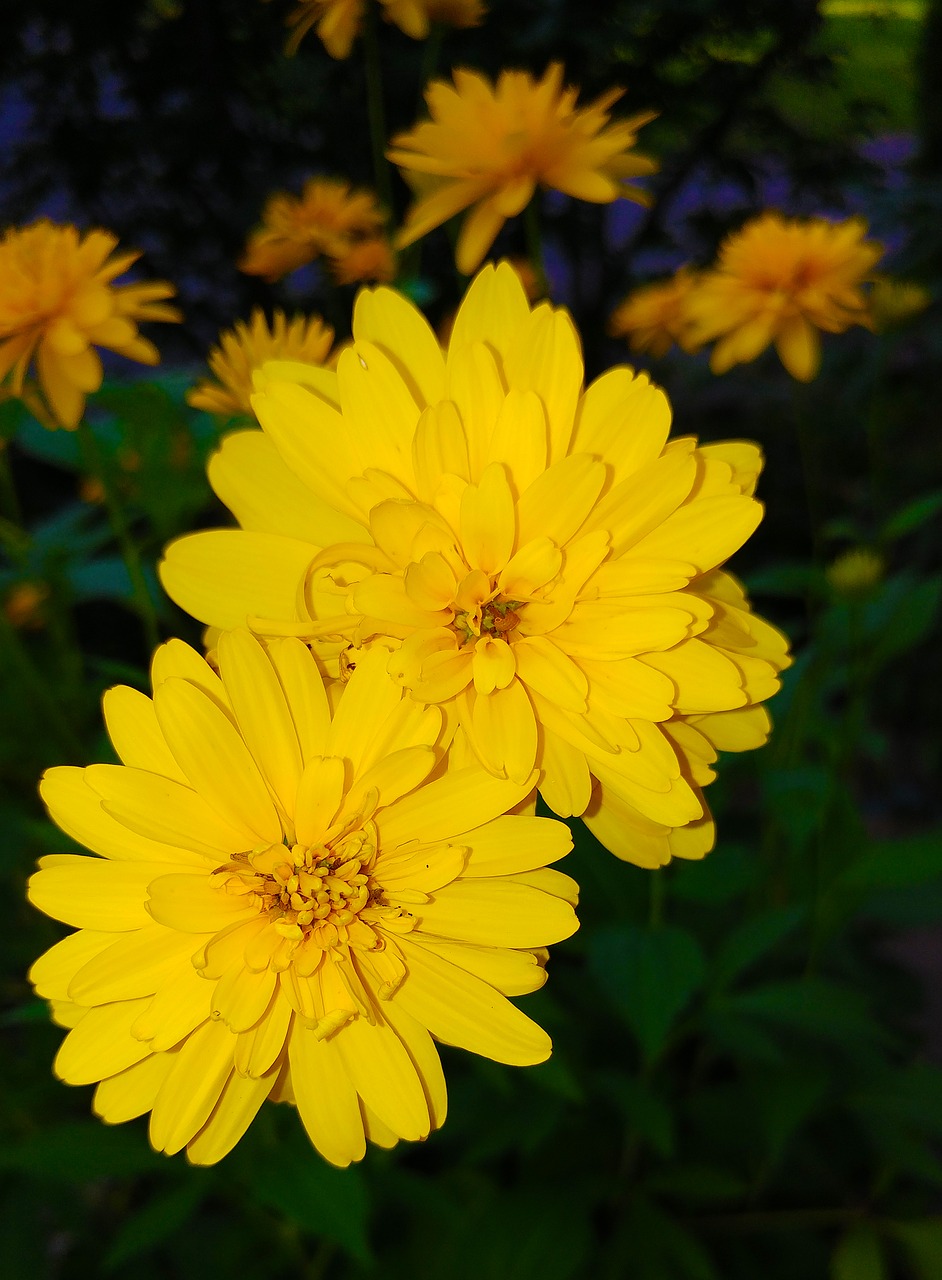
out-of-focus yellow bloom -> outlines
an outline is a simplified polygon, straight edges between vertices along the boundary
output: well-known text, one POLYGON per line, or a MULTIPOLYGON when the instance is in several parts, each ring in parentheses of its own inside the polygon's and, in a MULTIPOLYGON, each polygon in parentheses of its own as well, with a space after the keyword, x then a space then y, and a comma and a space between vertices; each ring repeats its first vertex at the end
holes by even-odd
MULTIPOLYGON (((365 0, 302 0, 288 18, 288 24, 294 28, 286 48, 287 54, 293 54, 306 34, 313 26, 331 57, 341 60, 350 56, 353 43, 360 32, 364 15, 365 0)), ((386 18, 414 39, 426 39, 434 22, 458 28, 467 28, 481 24, 486 10, 480 0, 380 0, 386 18)))
POLYGON ((867 224, 857 217, 833 224, 822 219, 794 220, 769 211, 755 218, 723 241, 715 268, 703 274, 688 300, 692 340, 698 344, 717 340, 711 358, 711 370, 719 375, 738 363, 754 361, 772 342, 785 368, 797 381, 813 380, 820 366, 820 331, 841 333, 853 324, 871 325, 866 295, 862 287, 884 250, 880 244, 866 240, 867 224))
POLYGON ((587 387, 577 331, 567 313, 544 302, 532 308, 514 271, 504 263, 481 270, 459 308, 446 351, 409 300, 389 288, 361 291, 353 314, 353 346, 340 356, 335 376, 300 364, 273 361, 258 374, 253 406, 263 430, 230 434, 209 464, 210 481, 243 527, 193 533, 168 546, 160 574, 170 597, 204 623, 223 628, 245 625, 270 641, 282 634, 303 638, 331 676, 342 675, 347 659, 380 647, 390 675, 417 705, 441 706, 465 746, 496 775, 521 780, 539 768, 542 798, 561 816, 580 815, 617 856, 648 866, 708 852, 714 828, 702 795, 718 750, 748 750, 762 743, 770 725, 764 706, 789 660, 785 637, 751 611, 742 588, 720 566, 755 530, 763 511, 753 494, 763 459, 757 446, 740 440, 699 445, 690 435, 669 441, 670 409, 663 392, 625 366, 609 370, 587 387))
POLYGON ((879 274, 874 280, 869 297, 871 317, 874 329, 879 333, 901 327, 921 313, 929 306, 932 300, 931 294, 920 284, 879 274))
POLYGON ((359 282, 388 282, 394 279, 396 274, 396 257, 388 240, 384 236, 355 241, 341 252, 332 256, 331 271, 338 284, 349 284, 359 282))
POLYGON ((453 84, 432 81, 425 93, 431 119, 393 138, 388 155, 417 190, 417 198, 396 241, 403 248, 462 210, 472 208, 462 224, 455 258, 460 271, 470 274, 483 260, 506 219, 522 212, 540 185, 583 200, 602 203, 625 197, 645 204, 647 195, 628 180, 657 170, 654 161, 633 151, 638 129, 657 114, 647 111, 612 123, 609 109, 624 93, 618 88, 577 110, 578 90, 563 87, 563 65, 554 62, 539 81, 524 71, 502 71, 495 85, 478 72, 456 69, 453 84))
POLYGON ((837 594, 845 596, 859 596, 868 594, 882 579, 885 568, 883 558, 876 552, 866 547, 850 548, 837 557, 825 570, 825 575, 830 586, 837 594))
POLYGON ((265 361, 280 359, 300 360, 312 365, 326 364, 335 332, 317 316, 296 316, 289 322, 282 310, 275 310, 271 326, 261 309, 254 309, 248 324, 238 321, 234 328, 221 334, 219 344, 210 351, 208 362, 215 379, 204 379, 186 395, 188 403, 196 408, 219 414, 233 415, 238 414, 252 415, 250 398, 253 390, 252 375, 265 361))
POLYGON ((421 40, 428 37, 432 24, 438 23, 460 29, 467 29, 481 24, 486 12, 485 6, 478 0, 381 0, 386 17, 410 37, 421 40))
POLYGON ((331 256, 342 255, 357 239, 377 237, 386 219, 371 191, 353 189, 348 182, 339 179, 311 178, 305 184, 299 197, 281 191, 268 198, 262 213, 262 225, 250 235, 245 252, 238 265, 243 273, 260 276, 271 282, 325 254, 331 256))
POLYGON ((48 585, 42 582, 32 581, 26 581, 15 584, 9 591, 3 603, 4 614, 8 622, 16 628, 29 629, 40 629, 45 623, 45 604, 50 594, 48 585))
POLYGON ((675 343, 688 353, 696 348, 690 337, 690 323, 687 306, 692 289, 696 287, 697 276, 689 267, 683 267, 670 279, 641 287, 629 295, 612 314, 609 323, 609 332, 616 337, 626 337, 632 350, 649 353, 655 357, 663 357, 675 343))
POLYGON ((327 1160, 342 1166, 363 1158, 367 1139, 384 1147, 427 1137, 446 1117, 446 1086, 433 1037, 507 1064, 528 1065, 549 1057, 550 1037, 506 998, 535 991, 545 982, 545 947, 575 932, 576 882, 549 867, 572 847, 567 827, 551 819, 504 815, 524 799, 533 781, 495 780, 476 762, 458 768, 442 759, 443 713, 416 705, 388 680, 385 653, 362 654, 339 699, 328 696, 309 648, 294 638, 268 646, 239 630, 218 637, 218 674, 189 647, 176 640, 156 650, 152 672, 154 698, 120 685, 104 696, 105 719, 121 764, 47 770, 40 792, 60 828, 99 856, 52 855, 30 880, 29 897, 39 909, 77 929, 35 962, 29 977, 68 1032, 55 1059, 55 1073, 68 1084, 96 1084, 93 1108, 109 1124, 150 1113, 150 1143, 170 1155, 185 1147, 193 1164, 214 1164, 238 1142, 266 1099, 292 1102, 312 1142, 327 1160))
POLYGON ((57 424, 74 430, 83 415, 86 395, 100 388, 104 370, 95 347, 107 348, 140 363, 155 365, 160 361, 157 349, 137 331, 139 321, 180 321, 180 311, 164 302, 175 294, 172 286, 164 282, 113 285, 113 281, 130 267, 140 255, 134 251, 115 254, 117 236, 98 228, 81 235, 76 227, 42 219, 27 227, 7 230, 0 241, 0 380, 11 374, 11 390, 19 396, 32 361, 42 393, 57 424))

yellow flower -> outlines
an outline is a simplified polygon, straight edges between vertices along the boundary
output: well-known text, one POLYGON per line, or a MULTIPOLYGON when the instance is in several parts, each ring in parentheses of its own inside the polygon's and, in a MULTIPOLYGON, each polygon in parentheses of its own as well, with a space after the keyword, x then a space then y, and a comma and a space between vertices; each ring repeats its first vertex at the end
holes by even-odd
POLYGON ((873 550, 863 547, 849 549, 837 557, 825 570, 827 581, 835 592, 844 596, 860 596, 868 594, 882 579, 884 571, 884 562, 881 556, 873 550))
POLYGON ((720 249, 716 268, 703 274, 688 300, 692 340, 698 344, 717 340, 710 362, 713 373, 723 373, 735 364, 755 360, 773 341, 784 367, 797 381, 813 380, 820 366, 820 331, 840 333, 853 324, 870 325, 867 302, 862 286, 884 249, 878 243, 866 240, 866 223, 856 218, 833 224, 821 219, 798 221, 767 211, 727 238, 720 249))
POLYGON ((714 748, 747 749, 763 739, 769 724, 760 703, 774 692, 787 655, 784 637, 751 613, 739 587, 719 566, 754 531, 763 511, 751 495, 762 463, 758 446, 739 441, 698 447, 690 436, 669 442, 670 409, 663 393, 626 367, 612 369, 585 389, 578 337, 567 313, 544 302, 531 309, 514 270, 505 264, 480 271, 459 310, 446 352, 418 310, 391 288, 361 291, 354 311, 352 347, 340 355, 336 375, 302 365, 272 364, 261 372, 253 405, 264 431, 230 434, 210 464, 210 480, 244 528, 201 532, 171 543, 160 572, 170 596, 202 622, 222 629, 247 624, 261 635, 294 634, 307 640, 334 675, 343 650, 389 646, 388 672, 421 704, 441 706, 476 756, 495 774, 522 781, 539 767, 543 798, 560 815, 580 814, 617 855, 647 865, 707 852, 713 832, 699 792, 714 748))
POLYGON ((243 257, 238 264, 241 271, 273 281, 324 254, 341 255, 356 239, 376 236, 385 220, 372 192, 353 189, 347 181, 336 179, 312 178, 305 183, 300 198, 287 193, 277 193, 268 199, 263 211, 261 227, 250 235, 243 257))
MULTIPOLYGON (((288 15, 288 25, 294 27, 285 52, 291 54, 296 53, 299 45, 311 28, 316 26, 318 35, 331 58, 350 58, 350 52, 363 24, 364 0, 300 0, 299 6, 288 15)), ((385 17, 414 40, 425 40, 434 21, 449 27, 478 27, 484 19, 485 9, 480 0, 380 0, 385 17)))
POLYGON ((27 227, 7 230, 0 241, 0 381, 12 372, 11 387, 16 396, 22 393, 24 379, 33 359, 40 387, 55 420, 62 426, 74 430, 83 414, 86 395, 100 387, 104 370, 95 347, 107 348, 133 360, 152 366, 160 362, 156 347, 138 333, 138 321, 180 321, 180 313, 165 302, 175 291, 165 282, 112 285, 140 256, 136 252, 114 253, 118 238, 99 228, 81 235, 73 225, 59 226, 44 218, 27 227))
POLYGON ((420 40, 428 37, 432 24, 439 23, 459 29, 465 29, 480 25, 487 11, 481 0, 381 0, 385 16, 408 36, 420 40))
POLYGON ((271 327, 261 309, 254 309, 248 324, 238 321, 233 329, 221 334, 219 344, 209 354, 208 362, 216 381, 204 379, 187 394, 187 401, 194 407, 213 413, 231 415, 240 414, 251 415, 252 373, 268 360, 281 358, 302 361, 317 365, 327 362, 333 339, 333 330, 318 317, 295 316, 289 323, 281 310, 276 309, 271 327))
POLYGON ((456 262, 460 271, 470 274, 482 261, 506 219, 522 212, 539 185, 584 200, 605 204, 623 196, 644 203, 647 196, 627 180, 656 170, 655 162, 633 151, 638 129, 655 116, 651 111, 611 123, 609 109, 624 91, 615 89, 577 110, 578 90, 563 87, 563 66, 554 62, 539 81, 524 71, 502 71, 495 85, 478 72, 456 69, 453 86, 442 81, 431 82, 425 94, 431 119, 393 138, 389 156, 420 193, 397 239, 397 248, 409 245, 462 210, 475 206, 463 222, 456 249, 456 262))
POLYGON ((316 32, 331 57, 341 60, 350 56, 353 43, 359 33, 363 15, 364 0, 302 0, 289 16, 286 23, 294 28, 285 51, 290 55, 295 53, 303 38, 311 28, 316 26, 316 32))
POLYGON ((626 337, 632 350, 651 353, 655 358, 665 356, 675 342, 688 353, 694 349, 689 334, 688 300, 698 278, 688 267, 683 267, 667 280, 641 287, 629 295, 611 315, 608 332, 617 337, 626 337))
POLYGON ((69 1031, 56 1057, 55 1072, 69 1084, 98 1083, 93 1108, 109 1124, 150 1112, 151 1144, 169 1155, 185 1147, 192 1163, 213 1164, 238 1142, 266 1098, 293 1102, 312 1141, 327 1160, 342 1166, 363 1157, 366 1138, 383 1146, 424 1138, 445 1119, 446 1088, 433 1038, 520 1066, 545 1060, 552 1048, 548 1035, 505 998, 536 990, 545 979, 543 946, 574 933, 577 886, 568 876, 546 868, 572 845, 567 828, 553 820, 503 815, 525 797, 530 784, 494 779, 476 765, 445 770, 439 748, 442 713, 406 700, 388 678, 382 652, 363 655, 337 703, 325 690, 310 652, 297 639, 261 644, 243 631, 219 637, 219 675, 188 646, 173 640, 154 655, 154 699, 120 685, 105 695, 105 721, 122 764, 51 768, 40 786, 48 810, 64 831, 100 856, 60 855, 44 858, 28 889, 39 909, 77 929, 33 964, 31 980, 69 1031))
POLYGON ((875 330, 880 333, 901 327, 920 314, 929 306, 932 300, 930 293, 918 283, 881 275, 875 278, 870 294, 870 311, 875 330))
POLYGON ((390 282, 396 275, 396 259, 388 240, 383 237, 358 240, 332 257, 331 271, 339 285, 366 281, 390 282))

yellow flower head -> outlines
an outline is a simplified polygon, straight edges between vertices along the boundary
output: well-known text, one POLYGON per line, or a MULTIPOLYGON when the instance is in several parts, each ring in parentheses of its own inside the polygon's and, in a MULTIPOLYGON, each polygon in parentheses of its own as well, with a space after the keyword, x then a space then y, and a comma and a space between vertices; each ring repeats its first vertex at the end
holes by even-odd
POLYGON ((58 855, 42 859, 28 892, 36 907, 78 929, 35 962, 30 978, 68 1032, 54 1066, 68 1084, 98 1083, 93 1108, 109 1124, 150 1112, 151 1144, 169 1155, 185 1147, 192 1163, 213 1164, 235 1145, 266 1098, 293 1102, 313 1143, 328 1160, 341 1166, 363 1157, 367 1138, 383 1146, 424 1138, 445 1119, 445 1085, 433 1037, 500 1061, 523 1065, 544 1060, 552 1049, 548 1036, 504 997, 536 990, 545 979, 543 946, 575 932, 575 882, 547 867, 572 845, 567 828, 552 820, 502 814, 525 798, 529 785, 489 777, 478 765, 444 768, 439 748, 442 713, 407 700, 387 678, 383 653, 363 654, 339 701, 328 697, 309 649, 295 639, 263 646, 244 631, 218 639, 219 675, 188 646, 173 640, 154 655, 152 700, 125 686, 105 694, 105 718, 122 765, 51 768, 40 786, 51 816, 66 832, 100 856, 58 855))
POLYGON ((446 352, 418 310, 390 288, 361 291, 355 308, 352 347, 341 354, 335 374, 301 365, 273 364, 263 369, 253 405, 264 430, 227 436, 210 465, 210 480, 244 528, 192 534, 168 547, 161 575, 172 598, 206 624, 303 637, 335 675, 341 649, 389 648, 388 672, 418 705, 441 705, 458 737, 493 774, 522 782, 538 767, 542 795, 556 813, 581 815, 616 854, 647 866, 707 852, 713 831, 700 794, 717 746, 733 750, 759 745, 769 725, 761 703, 777 689, 776 671, 788 662, 784 638, 750 612, 741 588, 718 567, 755 530, 763 510, 751 495, 762 464, 758 447, 741 441, 699 447, 690 436, 669 442, 670 409, 663 393, 627 368, 614 368, 585 389, 578 337, 567 313, 544 302, 531 309, 516 273, 505 264, 481 270, 458 311, 446 352))
POLYGON ((356 241, 332 258, 331 271, 338 284, 348 284, 366 281, 390 282, 396 275, 396 259, 389 241, 383 236, 356 241))
POLYGON ((644 286, 631 293, 611 315, 608 332, 617 337, 626 337, 632 350, 649 353, 655 357, 663 357, 675 343, 688 352, 694 349, 689 334, 688 300, 698 278, 689 268, 683 267, 668 280, 644 286))
POLYGON ((651 111, 611 123, 609 109, 624 92, 614 89, 583 108, 576 108, 578 90, 563 87, 563 65, 554 62, 539 81, 524 71, 502 71, 495 85, 478 72, 456 69, 453 86, 441 80, 430 83, 425 94, 431 119, 393 138, 389 157, 419 191, 397 240, 397 247, 406 247, 462 210, 474 207, 462 223, 455 258, 460 271, 470 274, 482 261, 506 219, 522 212, 539 184, 583 200, 602 203, 625 197, 645 203, 645 193, 627 180, 656 171, 655 162, 633 151, 638 129, 655 116, 651 111))
POLYGON ((727 238, 720 250, 716 268, 703 274, 688 300, 692 340, 697 343, 717 340, 710 360, 713 373, 723 373, 735 364, 752 361, 772 343, 787 371, 800 382, 813 380, 821 363, 819 331, 842 332, 852 324, 871 325, 863 284, 884 250, 878 243, 866 240, 866 223, 856 218, 833 224, 822 219, 798 221, 767 211, 727 238))
MULTIPOLYGON (((364 0, 300 0, 299 6, 288 15, 288 25, 294 27, 285 52, 293 54, 312 27, 316 27, 318 36, 332 58, 350 58, 350 52, 363 24, 364 0)), ((385 17, 414 40, 425 40, 434 22, 439 22, 448 27, 478 27, 484 19, 485 9, 480 0, 380 0, 385 17)))
POLYGON ((164 301, 175 294, 172 286, 163 282, 117 285, 111 283, 139 258, 138 252, 113 253, 119 241, 110 232, 96 229, 81 235, 73 225, 59 226, 44 218, 25 228, 7 230, 0 241, 0 380, 12 373, 12 392, 21 394, 26 373, 34 359, 36 376, 54 419, 62 426, 73 430, 81 419, 87 394, 100 388, 104 370, 95 347, 107 348, 133 360, 152 366, 160 362, 156 347, 137 332, 139 321, 180 321, 180 313, 164 301))
POLYGON ((250 235, 239 269, 243 272, 273 281, 324 254, 339 255, 346 251, 352 242, 362 237, 375 237, 384 223, 384 216, 371 192, 353 189, 345 180, 312 178, 305 183, 300 198, 287 193, 277 193, 268 199, 263 211, 261 227, 250 235))
POLYGON ((850 597, 867 595, 882 579, 885 568, 883 558, 876 552, 866 547, 850 548, 837 557, 826 569, 825 573, 828 583, 837 594, 850 597))
POLYGON ((213 413, 229 415, 244 414, 252 417, 251 401, 253 372, 265 362, 274 359, 289 359, 319 365, 327 362, 333 339, 333 330, 318 317, 295 316, 289 323, 282 311, 276 309, 271 327, 261 309, 254 309, 248 323, 237 322, 234 329, 221 334, 219 344, 210 351, 208 362, 216 380, 204 379, 187 394, 187 401, 194 407, 213 413))

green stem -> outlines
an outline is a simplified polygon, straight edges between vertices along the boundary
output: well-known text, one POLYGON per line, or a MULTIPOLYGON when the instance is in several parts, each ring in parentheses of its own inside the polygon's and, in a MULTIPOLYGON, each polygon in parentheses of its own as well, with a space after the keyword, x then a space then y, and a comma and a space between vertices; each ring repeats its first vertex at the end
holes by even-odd
POLYGON ((444 25, 440 23, 434 23, 428 37, 424 42, 422 58, 420 69, 420 83, 419 94, 415 113, 420 116, 425 102, 425 90, 435 73, 444 33, 444 25))
POLYGON ((86 471, 100 483, 111 526, 127 569, 137 610, 144 628, 148 648, 152 651, 157 648, 161 641, 156 610, 144 574, 140 555, 132 536, 121 502, 114 490, 92 429, 84 420, 78 427, 78 436, 86 471))
POLYGON ((65 755, 77 763, 83 763, 86 757, 85 747, 65 715, 60 700, 54 696, 45 675, 38 669, 16 629, 0 611, 0 651, 4 657, 3 666, 8 675, 19 683, 50 727, 65 755))
POLYGON ((536 274, 540 297, 549 296, 549 286, 545 267, 539 206, 540 196, 537 190, 524 210, 525 230, 530 261, 536 274))
POLYGON ((368 113, 375 183, 380 202, 384 205, 391 218, 393 211, 392 180, 390 165, 385 154, 387 135, 383 97, 382 78, 375 3, 367 4, 363 35, 365 63, 368 113))

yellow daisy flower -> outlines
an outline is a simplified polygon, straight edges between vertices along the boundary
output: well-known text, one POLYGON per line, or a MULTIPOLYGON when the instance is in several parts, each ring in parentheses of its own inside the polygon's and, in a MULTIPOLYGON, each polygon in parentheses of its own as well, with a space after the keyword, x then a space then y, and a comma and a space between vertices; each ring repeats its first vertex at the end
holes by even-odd
POLYGON ((260 276, 272 282, 323 254, 340 255, 358 238, 377 236, 386 218, 371 192, 353 189, 348 182, 338 179, 312 178, 305 183, 300 198, 283 192, 272 195, 264 207, 261 227, 250 235, 245 252, 238 265, 243 273, 260 276))
POLYGON ((687 267, 683 267, 668 280, 646 285, 632 292, 619 306, 610 318, 609 331, 613 337, 626 337, 632 350, 649 353, 656 358, 664 356, 675 343, 688 353, 694 349, 689 334, 688 299, 696 283, 696 275, 687 267))
POLYGON ((477 766, 443 769, 440 711, 416 705, 389 681, 382 651, 362 655, 338 700, 325 690, 310 652, 296 639, 263 645, 243 631, 218 638, 218 674, 188 646, 173 640, 154 655, 152 699, 126 686, 105 694, 104 716, 122 764, 50 769, 40 787, 50 813, 63 830, 100 856, 47 856, 28 884, 32 903, 76 930, 34 963, 30 979, 68 1031, 54 1069, 67 1084, 97 1083, 93 1109, 110 1124, 150 1112, 150 1142, 168 1155, 185 1148, 192 1163, 214 1164, 238 1142, 266 1098, 293 1102, 316 1149, 341 1167, 364 1156, 366 1138, 383 1146, 425 1138, 446 1116, 445 1082, 432 1037, 511 1065, 542 1062, 552 1050, 548 1035, 505 998, 536 990, 544 981, 545 946, 575 932, 576 884, 548 866, 571 848, 568 829, 553 820, 505 814, 525 797, 531 783, 495 779, 477 766))
POLYGON ((348 284, 366 281, 388 282, 394 279, 396 272, 396 259, 389 241, 383 237, 358 240, 331 258, 331 271, 338 284, 348 284))
POLYGON ((607 203, 624 196, 644 204, 648 197, 628 180, 657 170, 654 161, 633 151, 637 130, 657 114, 649 111, 611 123, 609 109, 624 93, 617 88, 577 110, 578 90, 563 87, 563 65, 554 62, 538 81, 524 71, 502 71, 495 85, 478 72, 456 69, 453 84, 432 81, 425 93, 431 119, 393 138, 388 155, 419 192, 396 241, 398 248, 409 245, 462 210, 473 207, 461 226, 455 258, 460 271, 470 275, 483 260, 506 219, 523 212, 539 184, 588 202, 607 203))
POLYGON ((0 240, 0 381, 11 374, 11 391, 19 396, 32 361, 43 395, 55 420, 66 429, 76 428, 83 414, 86 395, 100 388, 104 371, 96 347, 107 348, 142 364, 157 365, 160 356, 153 344, 138 333, 139 321, 180 321, 180 313, 164 301, 175 293, 171 285, 161 282, 116 285, 112 284, 141 256, 135 252, 115 253, 117 237, 99 228, 81 235, 74 225, 57 225, 43 218, 28 227, 8 229, 0 240))
MULTIPOLYGON (((361 30, 365 6, 364 0, 302 0, 288 18, 288 25, 295 27, 286 47, 287 54, 294 54, 303 38, 313 26, 331 57, 342 60, 350 56, 353 44, 361 30)), ((413 39, 427 39, 433 22, 458 28, 469 28, 480 24, 486 12, 481 0, 380 0, 385 17, 413 39)))
POLYGON ((186 395, 189 405, 212 413, 228 415, 244 414, 251 416, 252 373, 267 361, 280 358, 298 360, 317 365, 327 362, 335 332, 317 316, 296 316, 289 322, 281 310, 276 309, 271 326, 261 309, 255 308, 248 323, 237 322, 234 328, 221 334, 219 344, 210 351, 208 362, 215 379, 204 379, 186 395))
POLYGON ((537 767, 545 802, 561 816, 582 815, 614 853, 647 866, 707 851, 712 831, 700 794, 713 747, 748 749, 762 740, 769 724, 760 703, 773 693, 788 654, 783 636, 752 614, 737 583, 718 568, 754 531, 763 510, 751 495, 763 460, 757 446, 742 441, 698 446, 691 437, 667 441, 671 413, 664 393, 626 367, 612 369, 585 389, 578 337, 567 313, 544 302, 531 309, 518 276, 503 264, 481 270, 458 311, 446 352, 412 303, 391 289, 362 290, 356 302, 352 346, 339 357, 336 374, 284 362, 265 366, 253 404, 263 431, 230 434, 210 463, 210 482, 244 527, 192 534, 169 545, 160 573, 171 598, 203 622, 223 629, 247 624, 261 635, 293 634, 308 640, 332 675, 346 648, 391 647, 387 670, 418 704, 440 705, 489 771, 522 782, 537 767))
POLYGON ((867 301, 862 286, 884 251, 877 242, 865 240, 867 225, 857 217, 834 224, 821 219, 795 220, 767 211, 727 238, 720 249, 716 268, 703 274, 688 300, 691 339, 698 344, 716 340, 710 368, 719 375, 738 363, 754 361, 772 342, 785 368, 797 380, 807 382, 816 376, 820 363, 820 331, 841 333, 853 324, 871 325, 867 301))
POLYGON ((834 560, 825 570, 825 576, 830 586, 838 595, 850 597, 867 595, 878 585, 884 576, 885 568, 884 560, 877 552, 865 547, 855 547, 845 551, 834 560))

